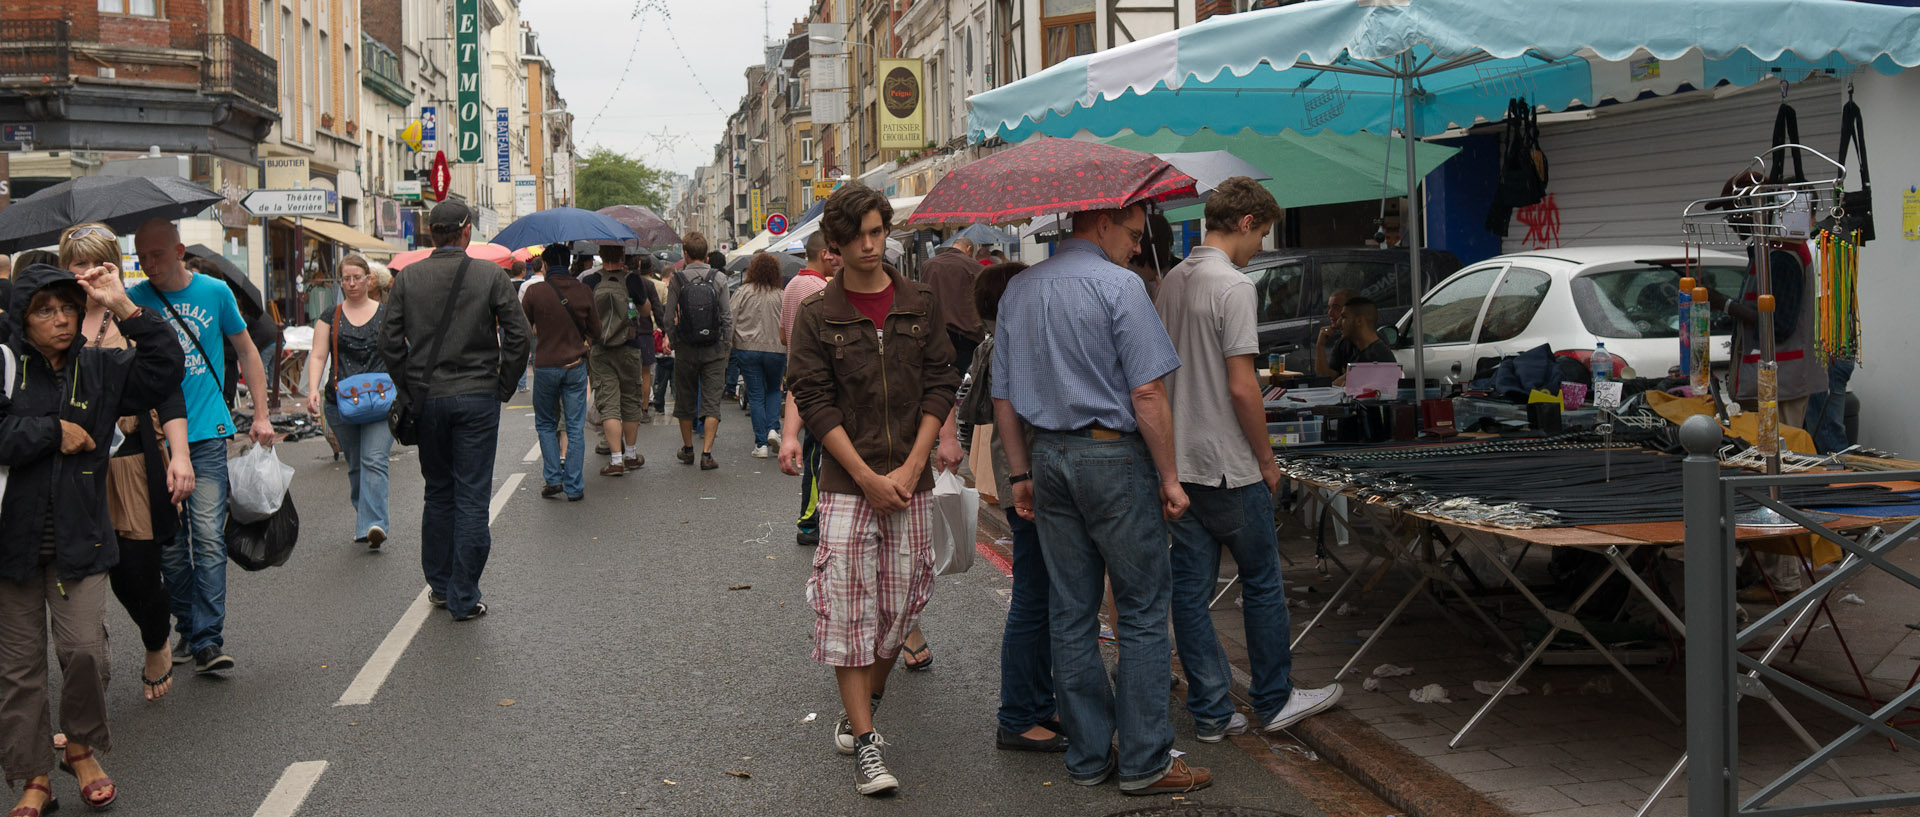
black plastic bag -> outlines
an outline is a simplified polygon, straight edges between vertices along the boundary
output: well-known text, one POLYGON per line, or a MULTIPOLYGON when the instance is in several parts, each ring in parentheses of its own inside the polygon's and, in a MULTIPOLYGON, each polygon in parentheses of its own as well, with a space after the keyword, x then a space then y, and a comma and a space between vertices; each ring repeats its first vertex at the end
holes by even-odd
POLYGON ((255 571, 286 564, 297 542, 299 531, 299 518, 290 491, 284 498, 279 510, 264 520, 252 523, 237 523, 230 517, 225 530, 225 538, 230 559, 244 570, 255 571))

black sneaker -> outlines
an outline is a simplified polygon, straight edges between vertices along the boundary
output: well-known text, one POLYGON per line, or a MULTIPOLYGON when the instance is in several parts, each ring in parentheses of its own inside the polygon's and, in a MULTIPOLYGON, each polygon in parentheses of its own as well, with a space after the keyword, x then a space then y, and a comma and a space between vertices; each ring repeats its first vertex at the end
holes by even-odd
POLYGON ((386 532, 379 526, 375 525, 370 527, 368 532, 367 543, 370 550, 379 550, 387 539, 386 532))
POLYGON ((819 543, 819 535, 817 529, 800 528, 796 534, 796 542, 798 546, 817 547, 819 543))
POLYGON ((540 497, 549 499, 557 497, 564 493, 564 488, 560 485, 549 484, 544 486, 541 492, 540 497))
POLYGON ((183 665, 193 661, 193 656, 187 641, 183 636, 174 641, 171 651, 171 660, 174 665, 183 665))
POLYGON ((676 458, 683 464, 693 464, 694 460, 694 451, 692 446, 683 446, 680 451, 676 454, 676 458))
POLYGON ((447 605, 447 601, 445 596, 429 589, 428 596, 429 603, 434 607, 444 609, 447 605))
POLYGON ((468 614, 464 616, 457 616, 452 619, 457 622, 462 622, 484 617, 488 612, 487 606, 484 602, 476 603, 473 610, 468 614))
POLYGON ((195 664, 195 673, 202 674, 220 672, 232 669, 235 663, 233 659, 216 648, 209 645, 194 654, 195 664))
POLYGON ((881 747, 888 745, 877 732, 869 732, 856 738, 856 787, 858 792, 864 795, 874 795, 897 790, 900 784, 886 766, 881 754, 881 747))
POLYGON ((719 467, 713 458, 710 452, 702 453, 700 464, 700 470, 713 470, 719 467))

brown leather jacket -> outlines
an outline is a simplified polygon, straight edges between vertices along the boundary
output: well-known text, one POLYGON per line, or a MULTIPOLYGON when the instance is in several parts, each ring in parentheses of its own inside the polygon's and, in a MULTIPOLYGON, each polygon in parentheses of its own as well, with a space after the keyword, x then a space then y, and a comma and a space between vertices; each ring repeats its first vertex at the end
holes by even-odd
MULTIPOLYGON (((884 335, 876 334, 874 325, 849 302, 842 279, 836 278, 822 291, 802 300, 790 337, 787 383, 804 424, 817 440, 836 427, 844 428, 858 453, 873 470, 884 475, 904 465, 911 451, 924 413, 944 422, 951 409, 960 375, 953 369, 954 352, 940 319, 938 302, 929 286, 893 276, 894 303, 886 319, 884 335)), ((831 456, 823 457, 820 490, 859 495, 863 493, 849 472, 831 456)), ((932 490, 932 468, 922 474, 916 491, 932 490)))

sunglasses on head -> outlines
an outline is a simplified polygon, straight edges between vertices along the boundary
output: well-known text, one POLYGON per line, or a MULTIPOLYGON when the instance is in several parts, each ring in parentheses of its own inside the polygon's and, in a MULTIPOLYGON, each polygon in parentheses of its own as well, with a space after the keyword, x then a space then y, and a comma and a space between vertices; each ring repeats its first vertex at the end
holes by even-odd
POLYGON ((96 235, 110 239, 117 240, 117 236, 109 230, 96 226, 85 226, 73 230, 68 234, 68 238, 78 238, 92 235, 96 235))

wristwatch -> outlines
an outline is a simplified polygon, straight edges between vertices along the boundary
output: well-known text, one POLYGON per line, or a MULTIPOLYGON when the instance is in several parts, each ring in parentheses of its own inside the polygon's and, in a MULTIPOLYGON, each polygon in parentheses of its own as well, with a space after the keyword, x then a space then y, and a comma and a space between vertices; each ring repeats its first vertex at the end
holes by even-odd
POLYGON ((1008 479, 1010 485, 1028 481, 1032 479, 1033 474, 1029 471, 1016 474, 1010 475, 1008 479))

